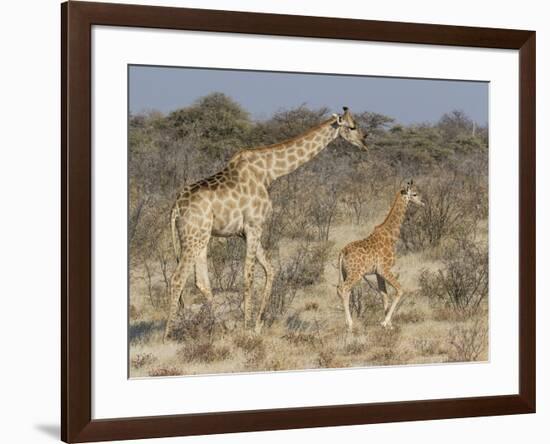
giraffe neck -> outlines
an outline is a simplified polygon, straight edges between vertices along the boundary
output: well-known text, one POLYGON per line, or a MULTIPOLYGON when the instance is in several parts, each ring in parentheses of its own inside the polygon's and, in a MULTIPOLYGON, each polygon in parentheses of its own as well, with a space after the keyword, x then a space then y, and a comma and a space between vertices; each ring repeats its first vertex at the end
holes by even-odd
POLYGON ((399 237, 401 226, 402 225, 407 207, 407 202, 399 191, 396 196, 393 204, 391 209, 383 223, 378 227, 384 228, 388 231, 395 241, 399 237))
POLYGON ((278 144, 263 148, 253 150, 263 161, 261 164, 266 173, 265 178, 269 183, 278 178, 289 174, 313 158, 320 152, 332 141, 338 136, 338 128, 334 123, 336 118, 331 118, 318 126, 297 137, 278 144))

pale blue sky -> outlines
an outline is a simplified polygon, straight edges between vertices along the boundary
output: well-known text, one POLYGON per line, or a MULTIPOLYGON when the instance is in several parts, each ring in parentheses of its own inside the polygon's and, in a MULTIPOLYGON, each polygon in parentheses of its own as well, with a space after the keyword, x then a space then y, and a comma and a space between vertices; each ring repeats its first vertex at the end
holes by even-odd
POLYGON ((129 70, 129 106, 132 113, 153 110, 167 112, 190 105, 197 99, 212 92, 222 92, 231 97, 248 111, 254 119, 267 119, 276 111, 295 107, 304 104, 313 108, 325 106, 332 112, 339 112, 343 106, 348 106, 353 112, 370 111, 388 115, 405 124, 437 121, 443 113, 458 109, 463 111, 471 118, 483 126, 488 120, 488 82, 393 78, 315 74, 304 74, 269 72, 146 66, 132 66, 129 70))

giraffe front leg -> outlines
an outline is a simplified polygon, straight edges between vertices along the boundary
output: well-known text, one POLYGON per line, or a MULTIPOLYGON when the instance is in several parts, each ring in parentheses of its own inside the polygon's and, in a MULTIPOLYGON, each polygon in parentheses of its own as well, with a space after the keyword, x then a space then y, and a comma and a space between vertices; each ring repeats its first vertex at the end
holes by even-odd
POLYGON ((383 322, 381 323, 382 327, 386 328, 387 327, 391 329, 392 325, 391 321, 395 310, 403 294, 402 288, 397 279, 389 270, 388 270, 381 274, 384 279, 395 289, 397 293, 387 313, 383 322))
POLYGON ((246 237, 246 254, 244 270, 244 296, 243 307, 244 315, 243 326, 245 331, 249 322, 251 306, 250 305, 251 295, 253 290, 254 268, 260 236, 259 230, 252 228, 245 229, 246 237))
POLYGON ((271 294, 274 275, 273 267, 268 260, 265 254, 265 252, 260 242, 257 249, 256 257, 261 265, 264 269, 266 277, 266 279, 262 296, 260 307, 257 315, 255 329, 256 333, 260 333, 263 325, 263 319, 262 319, 265 309, 267 303, 269 299, 271 294))

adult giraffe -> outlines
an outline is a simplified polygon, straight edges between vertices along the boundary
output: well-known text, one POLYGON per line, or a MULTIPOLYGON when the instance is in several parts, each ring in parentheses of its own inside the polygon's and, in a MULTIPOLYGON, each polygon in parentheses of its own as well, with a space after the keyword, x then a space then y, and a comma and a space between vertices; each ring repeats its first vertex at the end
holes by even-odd
POLYGON ((259 148, 242 150, 234 155, 224 169, 216 174, 186 187, 177 196, 171 215, 171 224, 174 247, 178 263, 171 279, 171 290, 169 312, 164 335, 164 341, 169 337, 186 281, 194 265, 196 285, 208 302, 213 302, 207 268, 207 246, 211 236, 223 237, 240 236, 246 240, 246 254, 244 272, 244 328, 246 329, 250 315, 250 298, 252 290, 255 259, 261 264, 266 274, 266 280, 255 326, 257 333, 261 330, 263 312, 270 294, 274 275, 261 244, 260 240, 264 223, 270 215, 272 207, 268 192, 269 187, 274 180, 292 172, 315 156, 337 137, 341 137, 356 146, 366 149, 365 136, 346 107, 342 115, 333 114, 331 118, 299 136, 281 143, 259 148))

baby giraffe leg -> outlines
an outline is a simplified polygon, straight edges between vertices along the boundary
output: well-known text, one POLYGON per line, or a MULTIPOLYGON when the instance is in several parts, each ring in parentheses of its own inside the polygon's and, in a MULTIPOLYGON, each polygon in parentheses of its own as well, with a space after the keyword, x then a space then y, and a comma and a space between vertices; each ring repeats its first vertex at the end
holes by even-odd
POLYGON ((389 301, 389 297, 387 293, 386 283, 385 282, 384 278, 377 273, 376 274, 376 275, 378 286, 379 291, 381 292, 383 297, 384 311, 384 316, 386 316, 390 304, 389 301))
POLYGON ((344 307, 345 317, 349 333, 353 328, 353 323, 349 307, 349 304, 351 289, 348 282, 346 281, 337 286, 337 295, 341 298, 344 307))
POLYGON ((385 270, 381 275, 388 283, 394 287, 397 293, 386 315, 384 321, 380 324, 384 327, 392 328, 391 320, 396 307, 400 300, 402 296, 403 292, 399 283, 394 275, 389 270, 385 270))

